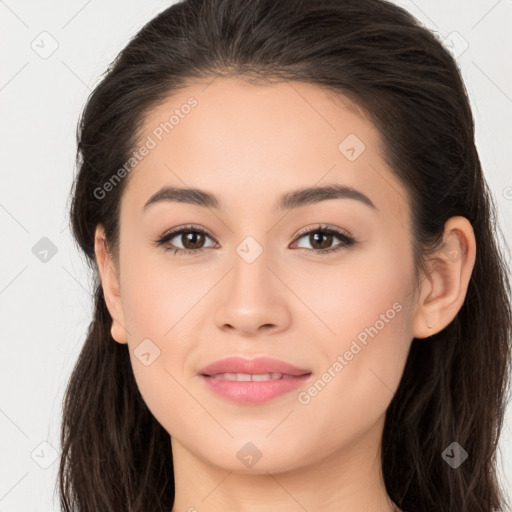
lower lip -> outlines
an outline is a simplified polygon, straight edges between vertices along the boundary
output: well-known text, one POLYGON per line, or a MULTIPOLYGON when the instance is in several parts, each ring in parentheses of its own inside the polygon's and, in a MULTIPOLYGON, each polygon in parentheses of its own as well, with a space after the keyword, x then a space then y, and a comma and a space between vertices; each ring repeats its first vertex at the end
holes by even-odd
POLYGON ((279 396, 291 391, 295 390, 305 384, 307 380, 311 377, 311 373, 306 375, 296 376, 292 378, 263 381, 235 381, 224 379, 218 379, 203 375, 201 377, 206 383, 209 389, 215 393, 237 403, 244 404, 258 404, 267 402, 279 396))

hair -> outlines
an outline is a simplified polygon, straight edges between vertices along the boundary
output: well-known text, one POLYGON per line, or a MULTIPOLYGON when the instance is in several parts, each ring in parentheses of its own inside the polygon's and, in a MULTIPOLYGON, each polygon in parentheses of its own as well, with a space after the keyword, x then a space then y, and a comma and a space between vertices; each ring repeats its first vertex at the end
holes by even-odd
POLYGON ((475 264, 462 307, 449 325, 427 339, 413 339, 400 384, 387 410, 382 440, 381 464, 387 493, 402 509, 414 512, 497 512, 506 501, 498 479, 496 454, 507 403, 510 374, 512 321, 509 278, 504 257, 497 242, 497 216, 494 201, 484 178, 474 139, 474 122, 466 91, 457 64, 438 39, 403 8, 383 0, 185 0, 170 6, 146 24, 118 55, 88 99, 77 128, 77 174, 73 185, 70 218, 74 237, 89 262, 94 278, 94 315, 64 396, 61 435, 62 450, 58 477, 61 505, 64 511, 169 511, 174 501, 174 476, 170 436, 149 411, 136 385, 127 346, 113 341, 110 330, 112 321, 104 300, 94 249, 95 227, 104 226, 108 249, 117 261, 118 253, 120 200, 129 175, 100 199, 95 194, 129 158, 137 144, 145 118, 151 110, 194 81, 205 81, 220 77, 236 77, 262 86, 279 80, 311 83, 352 100, 371 120, 379 132, 383 157, 405 188, 411 212, 415 270, 427 270, 428 257, 442 247, 444 223, 452 216, 465 216, 473 226, 477 247, 475 264), (454 441, 470 454, 467 460, 454 470, 440 455, 454 441))

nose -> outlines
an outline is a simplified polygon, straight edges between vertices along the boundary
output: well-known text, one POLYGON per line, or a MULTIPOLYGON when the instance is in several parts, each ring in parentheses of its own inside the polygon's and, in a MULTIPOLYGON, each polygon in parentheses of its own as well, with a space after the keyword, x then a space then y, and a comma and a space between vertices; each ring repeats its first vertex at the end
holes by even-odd
POLYGON ((252 262, 248 262, 238 254, 234 254, 232 267, 229 273, 223 279, 218 305, 215 312, 215 322, 218 328, 225 331, 236 331, 240 336, 249 337, 259 335, 260 333, 273 334, 287 329, 291 321, 290 307, 286 300, 290 300, 290 293, 279 277, 279 266, 269 261, 267 254, 264 250, 261 255, 252 262))

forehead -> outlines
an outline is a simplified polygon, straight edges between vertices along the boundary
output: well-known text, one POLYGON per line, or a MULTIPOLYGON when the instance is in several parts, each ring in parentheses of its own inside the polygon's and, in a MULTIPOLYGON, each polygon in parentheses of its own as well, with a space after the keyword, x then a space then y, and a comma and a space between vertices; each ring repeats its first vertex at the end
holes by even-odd
POLYGON ((164 185, 199 188, 212 192, 228 206, 249 208, 252 203, 255 212, 261 212, 261 196, 265 195, 265 206, 272 206, 273 200, 292 189, 337 182, 361 190, 378 206, 394 210, 393 215, 403 213, 405 192, 382 158, 379 133, 369 119, 347 98, 315 85, 301 82, 278 82, 267 85, 255 85, 239 79, 217 78, 210 82, 194 83, 174 94, 147 114, 140 134, 138 147, 147 146, 146 154, 131 170, 123 202, 129 202, 131 207, 142 209, 146 200, 164 185))

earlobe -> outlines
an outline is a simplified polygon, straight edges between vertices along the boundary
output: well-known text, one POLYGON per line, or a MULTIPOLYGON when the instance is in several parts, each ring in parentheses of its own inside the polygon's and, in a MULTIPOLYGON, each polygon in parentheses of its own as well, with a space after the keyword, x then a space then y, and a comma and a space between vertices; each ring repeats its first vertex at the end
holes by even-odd
POLYGON ((121 344, 126 344, 127 342, 127 332, 125 328, 119 323, 115 320, 113 318, 112 322, 111 331, 111 335, 113 339, 117 342, 121 344))
POLYGON ((463 305, 476 259, 476 243, 473 229, 470 222, 464 217, 458 216, 449 219, 445 225, 443 240, 443 245, 429 260, 429 275, 422 282, 420 295, 413 324, 413 335, 417 338, 425 338, 439 332, 452 322, 463 305))
POLYGON ((106 243, 106 238, 103 226, 98 225, 95 232, 95 255, 106 305, 112 319, 111 334, 114 340, 123 344, 127 343, 127 332, 124 326, 124 320, 121 301, 118 272, 112 259, 106 243))

